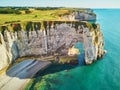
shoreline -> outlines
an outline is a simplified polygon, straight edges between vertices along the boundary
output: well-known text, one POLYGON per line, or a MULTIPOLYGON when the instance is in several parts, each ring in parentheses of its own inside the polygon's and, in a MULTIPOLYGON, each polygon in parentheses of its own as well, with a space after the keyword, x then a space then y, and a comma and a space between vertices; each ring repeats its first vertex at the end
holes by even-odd
POLYGON ((25 88, 25 87, 31 78, 33 78, 36 74, 37 72, 46 68, 50 65, 51 65, 51 62, 47 61, 43 61, 31 60, 26 60, 22 62, 18 64, 17 64, 12 67, 5 73, 0 76, 0 88, 1 90, 5 90, 9 88, 9 90, 18 90, 22 87, 23 88, 25 88), (17 86, 14 86, 14 83, 17 82, 17 86), (22 86, 24 85, 25 85, 24 87, 22 86), (21 66, 22 64, 22 68, 21 66))
POLYGON ((15 66, 15 65, 20 63, 26 60, 34 60, 43 61, 47 61, 53 63, 63 64, 68 63, 69 65, 70 61, 75 60, 73 61, 77 61, 77 56, 58 56, 59 58, 58 62, 56 59, 56 56, 50 56, 42 57, 38 55, 34 55, 32 56, 25 56, 17 58, 16 60, 7 66, 0 70, 0 75, 1 75, 11 68, 11 67, 15 66))

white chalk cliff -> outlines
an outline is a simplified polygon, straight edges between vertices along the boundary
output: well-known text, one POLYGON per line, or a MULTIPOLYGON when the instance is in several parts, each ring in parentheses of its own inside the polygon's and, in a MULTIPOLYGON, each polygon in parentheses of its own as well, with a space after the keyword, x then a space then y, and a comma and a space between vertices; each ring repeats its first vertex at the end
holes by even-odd
POLYGON ((100 26, 97 24, 91 24, 87 22, 71 21, 45 21, 41 22, 28 22, 24 25, 20 23, 18 24, 14 24, 2 26, 0 28, 1 29, 0 36, 0 70, 4 68, 15 61, 17 57, 18 58, 24 56, 38 55, 42 57, 48 56, 51 55, 56 55, 56 52, 58 56, 68 56, 68 50, 77 42, 82 42, 84 46, 85 58, 85 60, 86 64, 90 64, 95 60, 102 57, 104 54, 104 44, 103 35, 100 30, 100 26))

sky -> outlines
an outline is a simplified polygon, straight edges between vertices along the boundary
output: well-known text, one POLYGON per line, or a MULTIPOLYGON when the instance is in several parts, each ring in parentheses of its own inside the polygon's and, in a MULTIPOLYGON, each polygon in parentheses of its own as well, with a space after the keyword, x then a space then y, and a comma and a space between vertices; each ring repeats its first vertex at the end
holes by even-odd
POLYGON ((46 6, 51 7, 71 7, 86 8, 120 8, 120 0, 0 0, 0 6, 26 6, 41 7, 48 7, 46 6))

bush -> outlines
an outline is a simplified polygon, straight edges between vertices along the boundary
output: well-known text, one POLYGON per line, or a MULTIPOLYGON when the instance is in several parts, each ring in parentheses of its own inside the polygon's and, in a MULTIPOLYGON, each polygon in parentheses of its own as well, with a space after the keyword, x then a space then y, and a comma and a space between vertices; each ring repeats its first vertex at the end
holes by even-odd
POLYGON ((25 10, 25 14, 30 14, 32 12, 29 10, 25 10))
POLYGON ((18 10, 15 10, 14 13, 16 14, 20 14, 22 13, 18 10))

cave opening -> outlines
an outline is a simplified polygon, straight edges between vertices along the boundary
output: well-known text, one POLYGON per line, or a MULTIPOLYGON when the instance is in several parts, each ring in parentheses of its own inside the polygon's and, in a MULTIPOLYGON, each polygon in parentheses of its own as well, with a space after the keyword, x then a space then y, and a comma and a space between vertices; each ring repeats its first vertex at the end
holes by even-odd
POLYGON ((78 63, 80 66, 85 65, 85 55, 84 46, 82 42, 77 42, 74 44, 74 48, 77 48, 79 50, 79 54, 77 55, 78 63))

